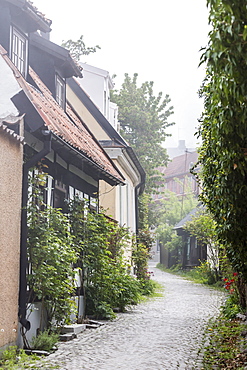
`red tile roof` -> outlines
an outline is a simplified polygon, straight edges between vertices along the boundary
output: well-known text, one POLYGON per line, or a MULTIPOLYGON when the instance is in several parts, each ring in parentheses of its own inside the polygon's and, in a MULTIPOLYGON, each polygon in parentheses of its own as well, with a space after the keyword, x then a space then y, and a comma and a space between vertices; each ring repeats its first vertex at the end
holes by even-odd
POLYGON ((167 167, 159 167, 158 170, 163 173, 166 177, 175 177, 179 175, 184 175, 185 173, 189 173, 189 168, 190 170, 191 165, 196 163, 198 158, 198 154, 195 150, 194 152, 187 152, 184 154, 173 158, 171 162, 169 162, 167 167))
POLYGON ((119 182, 124 182, 124 178, 122 176, 100 145, 83 125, 83 123, 77 118, 68 106, 68 114, 70 115, 71 119, 68 116, 55 100, 50 92, 37 75, 30 67, 29 71, 30 75, 40 90, 38 90, 28 83, 13 64, 7 55, 7 52, 0 46, 0 53, 13 72, 20 86, 42 119, 47 127, 55 134, 83 154, 101 168, 101 170, 111 177, 113 177, 119 182))
POLYGON ((29 8, 30 7, 36 14, 36 15, 43 19, 43 21, 45 21, 49 26, 53 23, 52 22, 50 19, 46 18, 45 14, 44 14, 38 10, 38 9, 34 4, 32 1, 28 0, 26 1, 29 8))
POLYGON ((8 0, 6 1, 16 6, 22 10, 29 18, 31 20, 35 23, 35 29, 33 29, 33 31, 40 30, 44 32, 50 32, 51 30, 50 25, 51 27, 52 21, 48 19, 47 19, 43 13, 38 10, 36 6, 34 6, 33 2, 28 0, 8 0))

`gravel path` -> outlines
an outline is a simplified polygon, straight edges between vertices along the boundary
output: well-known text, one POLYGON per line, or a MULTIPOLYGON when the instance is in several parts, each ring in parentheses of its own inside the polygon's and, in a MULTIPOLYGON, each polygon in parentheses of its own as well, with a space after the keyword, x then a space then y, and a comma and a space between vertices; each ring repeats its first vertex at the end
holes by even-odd
POLYGON ((59 349, 47 358, 40 368, 45 369, 54 369, 73 370, 85 369, 90 370, 146 370, 201 369, 196 363, 197 353, 202 337, 203 330, 209 318, 217 313, 223 297, 222 293, 204 286, 196 284, 174 275, 160 271, 154 267, 156 263, 150 263, 150 270, 154 272, 153 278, 164 286, 163 296, 150 300, 135 307, 127 313, 118 314, 117 319, 96 329, 88 329, 72 341, 59 344, 59 349))

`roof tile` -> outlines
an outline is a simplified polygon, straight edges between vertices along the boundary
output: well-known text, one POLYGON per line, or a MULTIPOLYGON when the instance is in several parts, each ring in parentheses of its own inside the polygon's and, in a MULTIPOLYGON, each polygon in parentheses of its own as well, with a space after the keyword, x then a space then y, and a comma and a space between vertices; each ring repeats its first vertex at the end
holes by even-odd
POLYGON ((40 79, 33 69, 29 68, 30 75, 38 87, 39 90, 27 82, 19 72, 8 57, 6 51, 0 46, 0 53, 4 59, 13 71, 16 78, 20 86, 46 125, 51 131, 73 147, 81 152, 101 168, 104 172, 118 180, 118 182, 122 182, 125 180, 99 144, 85 127, 80 119, 76 116, 67 104, 68 114, 63 110, 53 97, 51 93, 40 79))
POLYGON ((167 167, 159 167, 158 170, 163 173, 166 177, 176 177, 177 175, 181 175, 185 173, 188 173, 190 168, 191 163, 195 164, 198 158, 198 154, 195 150, 194 152, 186 152, 185 154, 175 157, 168 163, 167 167))

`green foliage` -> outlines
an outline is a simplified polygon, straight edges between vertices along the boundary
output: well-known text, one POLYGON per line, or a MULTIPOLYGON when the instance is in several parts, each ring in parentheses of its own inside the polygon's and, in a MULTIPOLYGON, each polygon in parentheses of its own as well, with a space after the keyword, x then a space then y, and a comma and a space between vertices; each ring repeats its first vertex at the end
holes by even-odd
POLYGON ((138 216, 139 228, 143 230, 148 229, 151 224, 149 218, 150 215, 149 210, 149 205, 151 201, 151 197, 149 194, 145 193, 143 193, 138 199, 138 216))
MULTIPOLYGON (((157 297, 161 297, 163 296, 164 286, 157 282, 157 281, 150 279, 148 280, 149 284, 146 285, 146 291, 145 296, 148 298, 157 297)), ((145 300, 145 297, 144 298, 145 300)))
POLYGON ((169 269, 165 268, 162 264, 158 264, 157 267, 163 271, 164 271, 177 275, 181 276, 187 279, 195 282, 201 284, 209 285, 213 285, 217 288, 222 288, 222 284, 216 279, 214 272, 211 268, 208 262, 207 261, 200 264, 201 265, 188 270, 183 270, 181 264, 178 264, 173 266, 169 269))
POLYGON ((207 246, 208 255, 207 258, 210 263, 209 268, 211 269, 211 273, 212 277, 214 276, 213 280, 218 281, 220 278, 220 261, 223 254, 223 250, 222 246, 218 243, 218 236, 216 230, 216 223, 213 219, 212 215, 203 209, 199 208, 196 214, 192 218, 192 220, 187 222, 184 227, 185 230, 189 232, 190 235, 195 236, 198 242, 206 246, 207 246))
POLYGON ((51 351, 59 339, 59 335, 51 332, 47 330, 46 330, 42 332, 38 335, 39 336, 33 338, 31 342, 31 348, 34 349, 40 350, 51 351))
POLYGON ((244 313, 243 312, 239 304, 239 300, 236 294, 230 294, 227 298, 224 305, 222 306, 221 310, 223 317, 227 319, 228 320, 236 319, 237 314, 242 313, 244 313))
POLYGON ((167 136, 166 128, 174 123, 168 123, 168 118, 172 113, 173 108, 168 106, 170 99, 167 94, 163 100, 161 91, 156 97, 153 91, 153 82, 143 82, 139 88, 137 85, 137 80, 138 74, 135 73, 132 79, 126 72, 124 81, 120 90, 112 92, 111 101, 115 102, 119 108, 119 120, 121 127, 121 132, 126 140, 134 149, 147 175, 146 192, 152 192, 157 187, 156 182, 160 177, 160 173, 155 169, 159 166, 166 166, 168 158, 166 150, 161 146, 167 136))
POLYGON ((192 217, 192 220, 187 222, 184 228, 187 231, 192 235, 194 235, 197 239, 199 241, 204 244, 212 246, 217 246, 217 241, 216 224, 211 215, 203 209, 198 209, 197 213, 192 217))
POLYGON ((5 370, 22 370, 31 368, 35 368, 35 363, 39 358, 38 356, 34 355, 27 355, 24 350, 16 348, 18 347, 16 346, 10 346, 5 350, 1 353, 0 360, 0 367, 5 370))
MULTIPOLYGON (((73 296, 75 288, 74 280, 76 270, 79 274, 86 303, 86 315, 93 315, 97 317, 114 318, 113 308, 119 308, 123 310, 129 305, 135 304, 140 300, 141 287, 138 281, 129 273, 130 267, 124 257, 124 251, 131 248, 131 238, 128 230, 107 217, 102 213, 90 212, 87 203, 76 198, 68 204, 69 215, 63 214, 60 210, 47 207, 43 202, 43 192, 46 181, 46 175, 40 170, 31 178, 32 190, 28 205, 28 255, 31 268, 28 279, 31 290, 42 303, 43 311, 48 314, 49 323, 62 324, 67 322, 74 307, 73 296)), ((149 235, 145 235, 146 243, 150 243, 149 235)))
POLYGON ((72 237, 69 231, 70 225, 66 216, 58 209, 54 209, 45 205, 43 202, 42 187, 45 182, 45 174, 36 171, 35 176, 30 179, 31 187, 31 192, 29 195, 28 210, 28 236, 27 245, 28 257, 30 265, 28 277, 28 283, 31 291, 42 303, 42 319, 45 311, 48 316, 48 325, 50 326, 53 320, 57 323, 67 322, 73 309, 73 302, 71 298, 74 291, 74 274, 73 265, 77 259, 77 254, 73 246, 72 237))
POLYGON ((138 243, 144 245, 149 253, 151 250, 153 244, 155 240, 154 236, 150 230, 146 229, 140 229, 138 233, 137 239, 138 243))
POLYGON ((80 267, 82 272, 82 283, 86 300, 86 315, 93 315, 110 319, 115 317, 113 312, 113 308, 119 308, 123 311, 129 304, 135 304, 139 301, 140 293, 138 282, 128 273, 129 267, 124 259, 123 252, 130 243, 130 235, 127 229, 119 226, 116 222, 108 218, 102 213, 88 212, 83 202, 76 198, 69 205, 70 212, 71 232, 74 236, 74 241, 75 247, 81 252, 77 263, 80 267))
POLYGON ((210 321, 206 330, 205 335, 204 343, 202 347, 203 359, 203 369, 237 369, 242 370, 246 368, 245 366, 247 358, 245 353, 242 351, 246 348, 243 347, 243 339, 240 334, 247 329, 247 325, 238 320, 229 320, 220 314, 220 316, 210 321))
POLYGON ((62 44, 62 48, 63 47, 69 50, 71 55, 76 61, 80 61, 80 57, 83 55, 88 55, 97 51, 97 49, 101 49, 100 48, 97 44, 95 47, 86 47, 85 43, 83 39, 83 35, 81 35, 79 39, 76 41, 74 41, 70 39, 66 41, 63 40, 62 44))
POLYGON ((153 296, 155 291, 156 287, 153 283, 153 282, 150 278, 147 278, 139 280, 141 291, 142 295, 147 296, 153 296))
POLYGON ((174 193, 170 191, 166 190, 164 193, 164 199, 160 203, 160 214, 158 222, 158 226, 156 232, 158 236, 159 240, 167 249, 171 251, 177 249, 181 249, 182 245, 181 237, 179 237, 173 229, 175 225, 193 209, 197 204, 197 199, 190 193, 186 191, 184 197, 179 197, 174 193))
POLYGON ((216 223, 216 230, 219 242, 225 246, 227 255, 235 271, 240 272, 247 281, 247 243, 246 212, 247 193, 246 170, 247 159, 245 151, 247 146, 247 102, 246 98, 247 92, 247 59, 246 26, 247 12, 246 3, 241 0, 232 1, 224 0, 208 0, 210 12, 209 20, 212 28, 209 34, 209 44, 203 53, 201 62, 206 64, 207 73, 201 91, 204 101, 205 110, 198 133, 202 140, 202 144, 199 154, 199 162, 202 167, 201 183, 203 189, 201 199, 213 216, 216 223))
POLYGON ((215 285, 219 281, 219 277, 215 272, 215 270, 211 268, 210 263, 206 261, 204 262, 203 262, 198 266, 188 271, 186 275, 194 281, 198 283, 209 285, 215 285))
POLYGON ((132 258, 133 260, 135 273, 138 279, 144 281, 148 279, 149 277, 147 273, 148 272, 147 263, 149 257, 149 253, 145 245, 138 243, 137 242, 133 249, 132 258))

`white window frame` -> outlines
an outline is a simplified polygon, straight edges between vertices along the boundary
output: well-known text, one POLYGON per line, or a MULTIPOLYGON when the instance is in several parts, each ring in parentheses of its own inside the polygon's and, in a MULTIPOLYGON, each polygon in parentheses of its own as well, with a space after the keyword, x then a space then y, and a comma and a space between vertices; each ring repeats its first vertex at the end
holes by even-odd
POLYGON ((64 109, 65 105, 65 83, 63 79, 57 74, 56 75, 56 82, 55 80, 56 86, 56 100, 59 105, 64 109))
POLYGON ((19 31, 13 26, 11 28, 11 47, 10 45, 11 54, 10 52, 11 59, 14 64, 18 69, 23 76, 26 77, 27 75, 27 70, 28 42, 27 36, 19 31))

